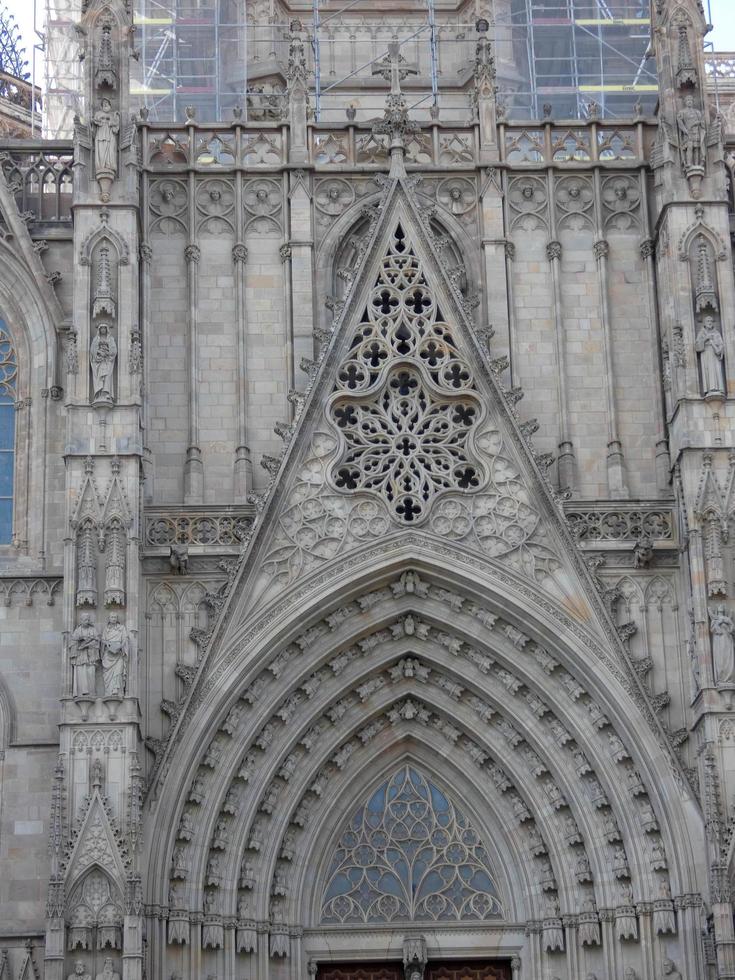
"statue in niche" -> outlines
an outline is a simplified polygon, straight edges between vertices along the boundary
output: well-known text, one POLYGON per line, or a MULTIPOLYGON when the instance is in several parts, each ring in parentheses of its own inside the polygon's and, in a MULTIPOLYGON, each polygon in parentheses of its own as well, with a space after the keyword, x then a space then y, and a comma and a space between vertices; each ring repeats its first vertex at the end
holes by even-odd
POLYGON ((93 404, 103 404, 112 405, 114 401, 114 380, 113 375, 117 354, 117 346, 111 331, 111 324, 106 321, 102 321, 97 328, 97 333, 90 346, 90 364, 93 381, 93 404))
POLYGON ((712 652, 715 683, 719 685, 731 684, 735 682, 735 646, 733 636, 735 632, 735 624, 726 611, 724 605, 720 605, 714 611, 709 609, 710 629, 712 637, 712 652))
POLYGON ((103 97, 100 101, 99 107, 93 118, 93 122, 95 130, 94 142, 95 162, 95 176, 100 185, 103 201, 109 200, 109 189, 113 180, 117 176, 118 162, 118 135, 120 128, 120 115, 118 111, 114 110, 110 99, 103 97))
POLYGON ((130 643, 127 628, 120 622, 119 617, 116 613, 111 613, 101 636, 102 652, 101 656, 105 697, 123 697, 126 692, 126 688, 130 643))
POLYGON ((70 659, 73 669, 73 697, 96 697, 96 666, 100 660, 100 635, 90 614, 86 613, 81 616, 81 622, 75 629, 71 635, 70 642, 70 659))
POLYGON ((74 965, 74 971, 69 975, 68 980, 92 980, 91 974, 89 974, 83 961, 77 960, 74 965))
POLYGON ((700 355, 700 362, 703 392, 705 397, 713 395, 724 396, 723 360, 724 362, 724 342, 720 331, 711 314, 704 317, 702 325, 695 338, 695 348, 700 355))
POLYGON ((120 980, 120 974, 114 971, 113 966, 113 961, 111 957, 106 957, 103 962, 103 970, 96 976, 95 980, 120 980))
POLYGON ((685 172, 695 169, 704 170, 706 126, 703 112, 695 107, 693 95, 687 95, 684 100, 684 104, 677 114, 677 124, 680 140, 680 153, 682 166, 685 172))

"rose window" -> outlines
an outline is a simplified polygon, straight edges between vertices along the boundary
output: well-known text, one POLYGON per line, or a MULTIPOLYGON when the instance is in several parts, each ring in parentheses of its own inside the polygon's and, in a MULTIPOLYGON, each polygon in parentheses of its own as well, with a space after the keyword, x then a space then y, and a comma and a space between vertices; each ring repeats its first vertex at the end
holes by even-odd
POLYGON ((331 477, 341 491, 374 491, 388 501, 397 520, 405 524, 420 521, 427 513, 430 502, 439 493, 450 490, 472 492, 484 482, 484 471, 473 445, 473 433, 484 411, 476 393, 471 370, 456 349, 449 324, 445 323, 416 256, 398 226, 348 353, 340 368, 330 411, 331 419, 343 437, 343 449, 331 477))

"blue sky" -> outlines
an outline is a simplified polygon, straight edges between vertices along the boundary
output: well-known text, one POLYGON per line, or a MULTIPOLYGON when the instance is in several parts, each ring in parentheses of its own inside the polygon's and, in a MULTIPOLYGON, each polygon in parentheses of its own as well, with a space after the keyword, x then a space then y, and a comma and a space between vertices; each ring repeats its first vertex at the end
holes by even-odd
MULTIPOLYGON (((715 50, 726 51, 735 51, 735 0, 704 0, 705 10, 709 10, 709 17, 714 26, 713 32, 708 36, 707 40, 714 43, 715 50)), ((33 38, 33 0, 6 0, 8 8, 15 17, 20 27, 29 63, 33 38)), ((46 0, 36 0, 39 24, 42 20, 46 0)))
MULTIPOLYGON (((713 31, 706 40, 714 42, 715 50, 735 51, 735 3, 731 0, 709 0, 709 6, 711 21, 714 27, 713 31)), ((708 4, 705 0, 705 10, 708 4)))

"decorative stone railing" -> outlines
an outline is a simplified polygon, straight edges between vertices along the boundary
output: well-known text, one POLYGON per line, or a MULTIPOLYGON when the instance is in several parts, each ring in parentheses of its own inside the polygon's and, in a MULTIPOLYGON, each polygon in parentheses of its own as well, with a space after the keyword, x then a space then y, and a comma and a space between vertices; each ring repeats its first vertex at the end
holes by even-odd
POLYGON ((529 164, 587 164, 591 162, 607 164, 629 164, 645 160, 656 130, 640 121, 615 126, 594 121, 582 123, 578 120, 562 121, 550 121, 538 124, 507 123, 500 126, 502 160, 514 166, 529 164))
POLYGON ((574 501, 565 504, 565 513, 574 535, 581 542, 625 543, 630 544, 645 536, 652 541, 666 541, 676 544, 676 531, 673 508, 652 504, 605 502, 584 505, 574 501))
POLYGON ((20 214, 28 220, 50 222, 70 221, 73 185, 72 169, 73 161, 73 145, 68 141, 14 140, 0 143, 0 167, 7 183, 15 197, 20 214))
MULTIPOLYGON (((173 172, 191 170, 214 171, 230 169, 278 170, 288 162, 289 126, 273 122, 203 125, 192 119, 186 124, 172 127, 141 120, 143 163, 148 170, 173 172)), ((501 122, 497 128, 501 161, 516 166, 552 165, 572 168, 595 163, 614 166, 639 164, 648 157, 656 129, 647 119, 612 125, 596 121, 550 121, 534 123, 501 122)), ((309 125, 308 144, 310 163, 319 170, 354 168, 384 170, 389 167, 389 142, 386 136, 373 134, 370 122, 350 121, 341 126, 314 123, 309 125)), ((479 165, 479 134, 476 126, 432 122, 406 138, 406 161, 409 168, 467 169, 479 165)))
POLYGON ((735 80, 735 52, 717 52, 705 55, 705 68, 707 75, 710 79, 714 78, 728 80, 735 80))
POLYGON ((214 509, 200 507, 184 508, 180 507, 158 508, 145 512, 145 550, 166 549, 173 544, 183 544, 194 547, 198 546, 237 551, 252 529, 255 512, 254 506, 245 505, 214 509))

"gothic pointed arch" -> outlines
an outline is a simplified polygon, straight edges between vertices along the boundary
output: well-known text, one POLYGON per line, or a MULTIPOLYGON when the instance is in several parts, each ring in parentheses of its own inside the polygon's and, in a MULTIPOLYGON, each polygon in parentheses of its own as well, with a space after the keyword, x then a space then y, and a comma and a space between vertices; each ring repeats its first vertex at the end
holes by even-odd
POLYGON ((321 892, 319 917, 322 924, 436 921, 479 921, 503 917, 503 907, 486 847, 475 827, 449 794, 412 762, 404 762, 370 791, 369 796, 350 814, 331 853, 321 892))
POLYGON ((129 246, 123 237, 113 228, 109 224, 109 216, 103 211, 103 219, 98 226, 87 235, 80 247, 79 262, 83 265, 91 265, 94 250, 103 243, 106 243, 114 249, 117 257, 117 262, 121 265, 127 265, 129 261, 129 246))
MULTIPOLYGON (((545 943, 559 942, 562 915, 583 914, 599 925, 598 909, 619 910, 621 935, 637 934, 635 902, 661 902, 657 929, 671 925, 673 897, 697 892, 699 859, 685 821, 700 818, 689 782, 540 467, 525 426, 502 388, 455 285, 442 267, 433 234, 410 187, 391 180, 332 337, 323 348, 283 457, 271 466, 274 477, 245 554, 221 592, 207 599, 214 617, 197 636, 200 657, 172 714, 171 731, 157 748, 148 801, 159 832, 149 846, 149 904, 168 908, 168 944, 223 948, 225 922, 236 921, 237 950, 254 950, 264 943, 271 958, 294 956, 298 931, 346 926, 320 920, 336 854, 347 830, 339 814, 365 812, 366 801, 410 765, 449 802, 489 856, 482 873, 465 864, 443 865, 447 882, 485 874, 485 899, 460 889, 454 902, 475 901, 501 910, 518 924, 549 922, 545 943)), ((449 896, 436 888, 431 902, 438 908, 449 896)), ((480 922, 488 942, 494 926, 487 917, 480 922)))
MULTIPOLYGON (((650 854, 664 852, 674 891, 691 889, 683 859, 690 844, 680 839, 681 821, 658 795, 654 761, 645 762, 646 724, 638 733, 612 725, 613 693, 581 674, 583 657, 574 666, 547 637, 544 646, 476 602, 488 581, 474 582, 463 602, 461 597, 467 587, 448 580, 442 569, 401 572, 400 562, 387 570, 376 553, 372 567, 362 569, 363 594, 353 586, 335 610, 318 603, 321 621, 313 624, 302 603, 298 614, 299 634, 272 654, 239 690, 239 699, 227 695, 224 677, 216 684, 224 705, 185 768, 191 778, 176 792, 167 783, 163 794, 174 792, 181 803, 172 815, 169 844, 152 856, 164 882, 174 863, 187 908, 196 908, 207 893, 221 890, 223 911, 234 913, 238 899, 249 899, 253 915, 267 914, 273 888, 281 888, 283 854, 297 847, 299 872, 309 880, 313 863, 310 835, 330 819, 341 786, 371 764, 377 744, 386 755, 412 737, 459 770, 472 762, 481 793, 497 815, 496 826, 513 828, 515 866, 528 864, 527 849, 538 856, 527 868, 532 880, 515 880, 529 896, 538 888, 535 915, 543 914, 543 902, 559 889, 572 908, 593 880, 597 904, 614 904, 630 873, 637 892, 651 894, 659 877, 649 866, 650 854), (470 610, 480 636, 493 634, 492 654, 449 633, 443 614, 435 612, 425 642, 419 642, 432 616, 427 607, 442 593, 448 618, 459 621, 458 605, 470 610), (348 617, 339 611, 353 603, 369 612, 377 627, 367 634, 364 620, 351 643, 348 617), (513 714, 501 716, 508 692, 513 692, 513 714), (392 617, 379 604, 391 601, 401 599, 392 617), (347 632, 339 644, 326 623, 347 632), (532 672, 511 673, 514 658, 532 672), (355 642, 364 655, 350 667, 355 642), (619 879, 609 866, 620 857, 619 879), (386 584, 376 590, 376 569, 386 584), (238 877, 251 885, 238 893, 238 877), (393 632, 400 632, 400 642, 390 647, 393 632), (435 680, 414 679, 428 670, 435 680), (253 733, 248 743, 241 740, 243 730, 253 733), (639 809, 646 826, 635 826, 639 809), (197 845, 184 840, 191 829, 197 845), (508 645, 501 662, 499 644, 508 645), (527 778, 529 764, 538 775, 527 778)), ((686 809, 687 790, 680 784, 673 792, 686 809)), ((285 904, 289 922, 298 914, 290 899, 285 904)), ((289 895, 300 894, 298 882, 292 882, 289 895)))
POLYGON ((0 758, 15 738, 17 718, 15 704, 10 690, 3 677, 0 675, 0 758))

